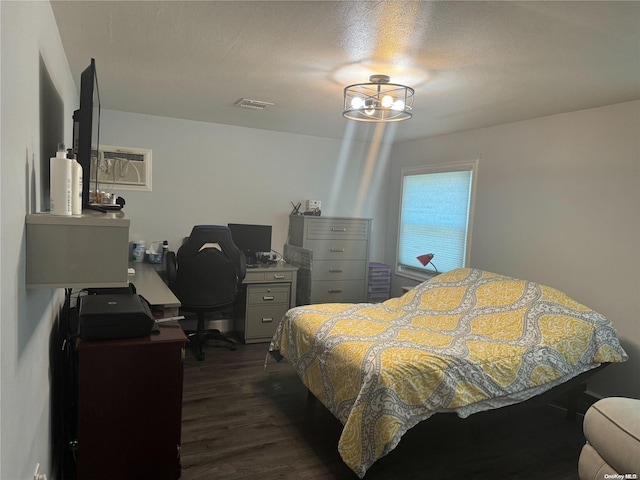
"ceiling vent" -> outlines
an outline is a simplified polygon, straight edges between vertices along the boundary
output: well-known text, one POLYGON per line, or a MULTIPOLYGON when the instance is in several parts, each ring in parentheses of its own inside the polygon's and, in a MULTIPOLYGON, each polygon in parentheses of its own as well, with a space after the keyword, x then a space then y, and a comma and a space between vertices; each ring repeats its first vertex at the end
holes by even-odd
POLYGON ((253 109, 262 110, 274 105, 273 103, 254 100, 246 99, 243 98, 237 101, 235 105, 240 107, 253 109))

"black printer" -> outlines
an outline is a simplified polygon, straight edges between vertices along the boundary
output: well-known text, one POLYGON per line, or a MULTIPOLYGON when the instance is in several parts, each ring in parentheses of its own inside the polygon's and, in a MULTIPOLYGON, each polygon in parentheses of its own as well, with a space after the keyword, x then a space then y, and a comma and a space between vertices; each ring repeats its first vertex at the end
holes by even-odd
POLYGON ((122 294, 111 294, 87 295, 79 298, 78 317, 78 335, 83 340, 99 340, 144 337, 150 334, 155 325, 155 321, 148 302, 138 294, 126 293, 122 294))

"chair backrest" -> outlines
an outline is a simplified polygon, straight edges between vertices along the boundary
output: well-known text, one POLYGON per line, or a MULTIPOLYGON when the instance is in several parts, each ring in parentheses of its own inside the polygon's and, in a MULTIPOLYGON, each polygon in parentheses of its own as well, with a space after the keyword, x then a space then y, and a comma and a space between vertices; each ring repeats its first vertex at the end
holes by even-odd
POLYGON ((193 228, 191 234, 179 249, 176 256, 176 265, 175 280, 169 285, 185 308, 213 308, 229 304, 233 302, 246 272, 246 261, 243 254, 234 244, 228 227, 212 225, 198 225, 193 228))

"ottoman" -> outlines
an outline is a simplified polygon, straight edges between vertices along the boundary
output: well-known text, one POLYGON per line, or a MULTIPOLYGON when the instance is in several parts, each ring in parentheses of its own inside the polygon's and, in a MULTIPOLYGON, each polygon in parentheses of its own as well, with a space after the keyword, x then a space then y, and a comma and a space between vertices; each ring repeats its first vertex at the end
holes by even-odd
POLYGON ((628 398, 610 397, 597 401, 587 411, 584 418, 583 429, 585 437, 587 441, 581 452, 578 464, 578 472, 580 480, 629 479, 640 479, 640 400, 628 398))

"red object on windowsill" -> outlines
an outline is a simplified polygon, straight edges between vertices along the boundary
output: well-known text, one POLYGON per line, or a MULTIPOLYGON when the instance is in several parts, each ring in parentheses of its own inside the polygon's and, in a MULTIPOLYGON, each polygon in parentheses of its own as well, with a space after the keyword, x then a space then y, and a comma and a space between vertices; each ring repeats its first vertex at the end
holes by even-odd
POLYGON ((430 264, 431 264, 436 273, 439 273, 437 267, 432 262, 433 257, 434 259, 434 254, 432 253, 428 253, 430 254, 424 254, 417 257, 416 257, 423 266, 425 267, 430 264))
POLYGON ((422 265, 426 267, 432 260, 434 256, 433 252, 428 254, 424 254, 417 257, 416 257, 422 265))

